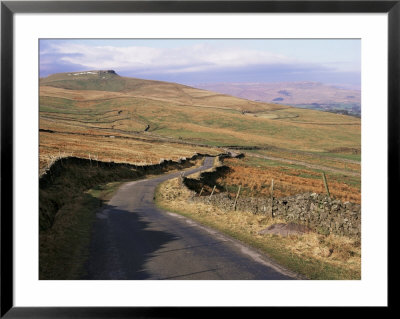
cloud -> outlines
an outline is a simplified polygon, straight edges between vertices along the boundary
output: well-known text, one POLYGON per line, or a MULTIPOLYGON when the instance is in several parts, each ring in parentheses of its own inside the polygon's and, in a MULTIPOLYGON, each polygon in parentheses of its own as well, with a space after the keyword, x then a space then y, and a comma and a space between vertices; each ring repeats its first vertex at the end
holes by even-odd
POLYGON ((58 43, 47 46, 41 50, 41 56, 45 59, 53 58, 55 63, 80 65, 88 69, 116 69, 122 71, 126 70, 135 71, 141 73, 176 73, 199 72, 224 68, 235 68, 259 65, 294 64, 298 62, 292 58, 264 51, 248 50, 242 48, 228 47, 221 48, 207 44, 201 44, 177 48, 157 48, 141 46, 118 47, 108 46, 91 46, 82 44, 66 43, 58 43))
POLYGON ((113 69, 120 75, 188 84, 224 81, 253 82, 300 81, 316 81, 342 84, 347 83, 360 84, 360 73, 349 68, 345 71, 340 67, 341 63, 312 63, 296 58, 263 50, 251 49, 234 45, 224 46, 207 43, 202 43, 177 47, 127 46, 97 45, 67 41, 48 41, 40 41, 40 73, 42 77, 53 73, 100 69, 113 69))

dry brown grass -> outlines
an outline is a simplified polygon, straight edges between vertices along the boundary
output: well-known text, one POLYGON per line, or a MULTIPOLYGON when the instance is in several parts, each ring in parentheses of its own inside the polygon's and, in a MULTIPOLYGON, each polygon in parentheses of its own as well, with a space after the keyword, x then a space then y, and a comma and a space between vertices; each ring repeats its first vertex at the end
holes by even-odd
POLYGON ((87 101, 94 100, 98 101, 104 99, 108 99, 122 97, 130 97, 126 93, 116 92, 101 91, 89 90, 72 90, 61 88, 59 88, 43 85, 40 88, 40 96, 45 96, 61 98, 79 101, 87 101))
MULTIPOLYGON (((273 178, 274 181, 274 196, 278 198, 307 192, 322 193, 326 192, 322 178, 320 173, 312 170, 279 166, 274 166, 259 168, 244 165, 240 160, 234 159, 228 159, 224 162, 232 169, 229 174, 218 180, 218 183, 225 185, 240 185, 249 189, 252 194, 259 196, 270 196, 270 187, 273 178)), ((343 201, 348 201, 361 204, 361 191, 359 187, 351 186, 347 184, 342 180, 334 175, 327 174, 329 189, 332 196, 343 201)))
POLYGON ((39 148, 40 160, 40 170, 42 171, 59 157, 63 157, 72 156, 107 162, 128 163, 138 165, 146 165, 159 163, 161 159, 178 161, 177 160, 184 157, 190 158, 197 153, 208 153, 217 154, 219 150, 211 149, 205 149, 201 147, 194 147, 183 145, 163 143, 151 143, 134 140, 104 137, 100 136, 89 136, 40 132, 40 144, 39 148))
MULTIPOLYGON (((189 217, 227 232, 230 234, 242 234, 244 238, 252 238, 251 244, 255 244, 259 247, 266 247, 272 245, 279 251, 283 251, 289 255, 293 254, 302 260, 306 261, 311 259, 320 263, 321 270, 328 265, 349 271, 357 278, 360 276, 361 266, 361 249, 359 240, 353 239, 347 237, 332 235, 326 236, 315 233, 311 233, 300 235, 294 235, 287 237, 283 237, 275 235, 262 235, 258 234, 259 231, 273 224, 286 221, 263 215, 256 215, 250 212, 242 211, 235 211, 227 212, 208 204, 189 201, 193 194, 186 188, 182 187, 177 179, 173 179, 162 184, 157 193, 157 201, 159 205, 170 210, 180 212, 189 217)), ((317 273, 312 275, 318 277, 317 273)))
POLYGON ((269 156, 286 159, 288 160, 304 162, 312 164, 321 165, 332 168, 336 169, 345 170, 352 172, 361 173, 361 162, 357 160, 342 158, 335 157, 335 154, 326 153, 322 154, 293 151, 285 149, 270 149, 266 150, 260 150, 255 153, 257 154, 269 156))

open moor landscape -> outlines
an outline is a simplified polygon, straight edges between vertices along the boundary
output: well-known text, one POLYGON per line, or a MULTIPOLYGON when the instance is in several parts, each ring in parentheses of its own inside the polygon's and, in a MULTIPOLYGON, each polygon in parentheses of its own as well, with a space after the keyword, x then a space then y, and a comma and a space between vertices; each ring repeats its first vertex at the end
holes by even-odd
MULTIPOLYGON (((272 179, 274 184, 273 197, 280 198, 306 193, 326 194, 326 187, 321 176, 325 173, 331 197, 342 202, 361 204, 361 120, 356 117, 240 98, 174 83, 123 77, 111 70, 94 70, 54 74, 40 79, 40 137, 39 150, 40 162, 39 173, 42 178, 49 174, 52 166, 66 158, 77 158, 89 161, 90 170, 83 170, 73 164, 64 179, 55 179, 54 186, 40 188, 40 202, 41 226, 40 265, 41 279, 62 277, 61 272, 54 273, 57 263, 70 258, 79 265, 86 260, 91 227, 95 210, 107 201, 120 183, 131 179, 129 173, 121 170, 118 178, 100 172, 103 163, 132 165, 129 171, 141 166, 157 165, 165 161, 179 162, 199 154, 211 156, 232 154, 217 164, 228 168, 214 180, 219 185, 214 194, 226 192, 234 198, 240 189, 240 196, 255 198, 270 198, 272 179), (68 241, 69 236, 76 236, 75 249, 60 255, 58 237, 68 241), (79 236, 71 231, 80 221, 75 212, 80 209, 85 212, 86 227, 79 236), (62 183, 82 183, 82 179, 88 181, 85 185, 62 191, 62 183), (74 201, 74 207, 68 207, 70 201, 74 201)), ((261 226, 272 224, 273 219, 237 211, 215 218, 215 207, 209 221, 206 216, 201 215, 200 221, 217 228, 231 218, 243 224, 230 230, 231 235, 256 246, 286 266, 308 278, 329 279, 359 279, 361 275, 360 240, 329 234, 315 234, 308 242, 296 237, 282 238, 257 234, 261 226), (351 271, 344 271, 347 262, 351 262, 351 271), (262 244, 268 241, 274 243, 274 247, 262 244), (251 227, 252 223, 261 223, 259 227, 251 227), (253 235, 256 240, 248 239, 253 235)), ((179 205, 170 206, 159 196, 159 205, 177 211, 190 196, 183 190, 184 198, 172 197, 179 205)), ((85 270, 78 267, 68 278, 79 278, 85 270)), ((167 171, 162 169, 144 174, 136 174, 136 179, 167 171)), ((202 196, 210 196, 213 188, 205 184, 202 196)), ((166 185, 161 188, 175 190, 178 184, 166 185)), ((189 165, 200 165, 202 160, 196 159, 189 165)))

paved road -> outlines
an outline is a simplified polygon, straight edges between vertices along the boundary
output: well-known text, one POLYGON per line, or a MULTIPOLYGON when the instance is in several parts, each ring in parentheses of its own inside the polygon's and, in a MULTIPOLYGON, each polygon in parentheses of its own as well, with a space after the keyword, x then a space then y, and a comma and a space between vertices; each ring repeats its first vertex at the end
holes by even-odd
MULTIPOLYGON (((158 184, 164 181, 178 176, 181 172, 177 172, 150 179, 126 183, 117 191, 106 207, 98 213, 93 232, 88 265, 88 275, 85 279, 111 280, 124 279, 132 280, 145 279, 191 279, 195 280, 206 279, 296 279, 295 275, 277 265, 256 251, 245 246, 237 241, 179 215, 160 210, 155 205, 153 199, 155 189, 158 184)), ((213 158, 206 158, 203 166, 185 172, 186 175, 212 167, 213 158)))

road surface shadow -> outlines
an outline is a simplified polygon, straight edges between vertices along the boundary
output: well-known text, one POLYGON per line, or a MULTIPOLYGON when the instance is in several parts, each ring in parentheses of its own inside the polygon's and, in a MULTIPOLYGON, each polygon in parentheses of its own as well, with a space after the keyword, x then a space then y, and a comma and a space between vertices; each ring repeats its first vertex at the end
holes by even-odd
POLYGON ((123 210, 111 205, 105 205, 102 210, 98 214, 93 228, 88 262, 86 266, 87 274, 81 279, 94 280, 122 280, 159 279, 151 276, 144 267, 147 260, 151 257, 153 253, 161 248, 166 244, 179 238, 168 232, 150 229, 150 223, 145 221, 137 213, 123 210))

